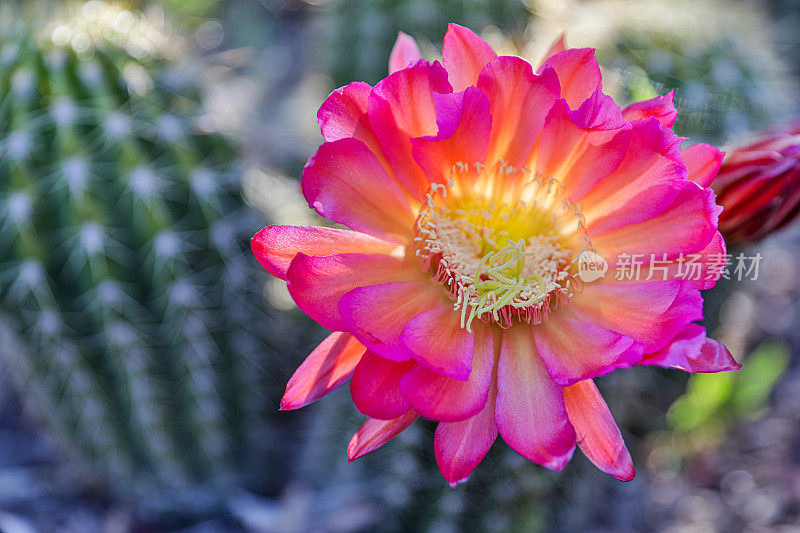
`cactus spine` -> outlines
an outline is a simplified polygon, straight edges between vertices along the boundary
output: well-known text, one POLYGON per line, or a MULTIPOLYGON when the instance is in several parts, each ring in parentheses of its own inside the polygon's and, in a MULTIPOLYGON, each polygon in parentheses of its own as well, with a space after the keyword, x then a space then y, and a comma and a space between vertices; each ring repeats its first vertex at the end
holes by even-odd
MULTIPOLYGON (((264 311, 260 284, 264 279, 250 263, 247 239, 259 222, 242 204, 232 170, 230 150, 220 138, 196 133, 191 120, 164 90, 141 91, 141 87, 158 86, 159 62, 142 63, 118 47, 66 47, 33 38, 32 26, 4 24, 0 30, 0 198, 0 356, 29 408, 84 468, 121 490, 154 497, 161 505, 172 506, 176 497, 207 507, 215 489, 239 482, 250 457, 258 456, 253 431, 259 431, 264 387, 257 385, 266 358, 276 359, 267 335, 275 321, 264 311)), ((183 94, 172 98, 186 104, 183 94)))

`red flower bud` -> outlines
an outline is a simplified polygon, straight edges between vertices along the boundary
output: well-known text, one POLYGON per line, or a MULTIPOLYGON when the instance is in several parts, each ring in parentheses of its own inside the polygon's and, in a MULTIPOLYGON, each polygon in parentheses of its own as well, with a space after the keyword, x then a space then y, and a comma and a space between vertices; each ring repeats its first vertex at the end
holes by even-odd
POLYGON ((752 142, 729 153, 712 185, 718 196, 718 203, 725 207, 719 221, 719 229, 729 246, 757 241, 782 228, 795 219, 800 212, 800 120, 786 126, 771 129, 761 135, 752 142))

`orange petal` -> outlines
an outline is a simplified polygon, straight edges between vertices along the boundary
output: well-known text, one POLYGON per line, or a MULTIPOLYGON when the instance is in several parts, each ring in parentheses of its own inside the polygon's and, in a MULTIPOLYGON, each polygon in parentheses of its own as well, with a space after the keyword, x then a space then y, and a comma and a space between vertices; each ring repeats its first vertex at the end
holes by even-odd
POLYGON ((634 466, 619 429, 596 386, 592 380, 586 380, 564 388, 564 398, 569 418, 576 431, 578 445, 585 455, 601 470, 623 481, 630 481, 635 475, 634 466))
POLYGON ((324 256, 342 253, 363 253, 390 254, 398 249, 398 245, 359 232, 323 227, 267 226, 251 238, 251 248, 256 258, 263 267, 275 276, 285 280, 289 266, 296 255, 302 253, 308 256, 324 256))
POLYGON ((300 408, 324 396, 350 378, 357 364, 367 349, 350 334, 345 332, 334 332, 321 342, 304 361, 291 377, 287 385, 285 393, 281 401, 281 410, 291 410, 300 408))
POLYGON ((348 447, 348 457, 350 461, 357 459, 375 450, 407 429, 417 418, 417 413, 412 409, 404 414, 396 418, 389 420, 383 420, 372 418, 368 418, 357 432, 353 436, 350 441, 348 447))

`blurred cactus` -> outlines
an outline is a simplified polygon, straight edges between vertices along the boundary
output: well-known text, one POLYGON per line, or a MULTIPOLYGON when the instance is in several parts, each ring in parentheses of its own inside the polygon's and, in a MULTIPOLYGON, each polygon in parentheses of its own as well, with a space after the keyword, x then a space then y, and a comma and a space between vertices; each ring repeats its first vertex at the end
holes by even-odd
MULTIPOLYGON (((547 529, 546 497, 556 489, 554 480, 557 476, 528 461, 505 445, 495 445, 485 459, 485 468, 477 469, 468 482, 452 488, 441 479, 430 445, 436 423, 418 421, 381 448, 349 463, 344 449, 348 440, 364 421, 364 416, 354 410, 347 390, 338 390, 314 406, 307 423, 305 445, 298 450, 294 492, 285 497, 305 501, 302 510, 288 502, 283 503, 293 514, 295 530, 346 531, 371 531, 377 528, 383 531, 507 531, 532 532, 547 529)), ((263 530, 282 530, 271 523, 261 525, 263 530)), ((577 461, 568 468, 576 468, 577 461)))
POLYGON ((527 12, 521 0, 460 0, 455 2, 439 0, 331 0, 322 6, 319 19, 323 68, 331 75, 336 86, 341 86, 355 80, 362 80, 372 83, 387 75, 387 57, 400 29, 412 33, 423 48, 424 53, 430 42, 441 42, 441 37, 449 22, 455 22, 477 30, 492 25, 501 27, 508 31, 524 30, 527 12))
POLYGON ((777 26, 770 23, 758 5, 733 1, 683 0, 668 2, 661 0, 604 0, 593 2, 578 0, 535 0, 532 5, 536 18, 532 33, 540 43, 540 53, 562 32, 566 32, 567 42, 572 47, 587 46, 596 48, 599 61, 605 67, 604 82, 610 91, 616 84, 618 100, 634 101, 641 78, 653 80, 660 95, 674 88, 679 112, 676 129, 679 134, 702 140, 724 143, 734 136, 763 126, 778 117, 785 117, 796 103, 792 97, 794 82, 778 51, 781 38, 777 26))
POLYGON ((184 510, 211 508, 221 486, 239 486, 243 472, 270 481, 263 469, 269 436, 259 412, 275 410, 277 398, 266 404, 270 381, 261 373, 276 368, 275 331, 292 343, 287 317, 269 315, 261 295, 265 277, 255 276, 248 248, 252 228, 263 225, 241 202, 230 149, 219 137, 198 133, 192 113, 193 99, 161 89, 163 71, 146 67, 126 50, 106 41, 84 46, 86 34, 55 23, 42 40, 32 35, 38 25, 6 11, 0 17, 0 311, 0 357, 31 414, 40 419, 77 466, 129 494, 143 495, 154 504, 175 508, 178 497, 184 510))

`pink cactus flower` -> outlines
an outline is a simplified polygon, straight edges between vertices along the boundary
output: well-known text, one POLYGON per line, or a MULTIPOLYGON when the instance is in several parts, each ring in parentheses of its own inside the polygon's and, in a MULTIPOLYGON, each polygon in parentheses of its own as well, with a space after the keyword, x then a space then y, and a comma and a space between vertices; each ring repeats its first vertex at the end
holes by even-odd
POLYGON ((717 171, 720 152, 705 144, 683 151, 670 128, 676 116, 671 94, 622 109, 602 92, 600 71, 592 49, 565 49, 559 42, 538 69, 519 57, 498 57, 488 44, 469 29, 451 24, 444 38, 442 61, 424 62, 413 39, 401 33, 390 57, 390 75, 373 86, 358 81, 333 92, 317 113, 325 142, 304 168, 301 189, 317 213, 350 229, 270 226, 253 236, 253 250, 261 265, 285 281, 298 307, 333 333, 312 352, 290 380, 280 407, 293 410, 316 400, 349 379, 354 405, 368 418, 348 446, 351 461, 377 448, 407 428, 419 416, 439 422, 434 441, 436 459, 444 478, 452 484, 466 480, 499 436, 521 455, 552 470, 561 470, 578 447, 600 469, 624 481, 634 477, 633 463, 615 421, 591 378, 634 365, 659 365, 694 372, 715 372, 739 367, 727 351, 694 322, 702 318, 702 290, 714 285, 719 275, 706 259, 726 252, 716 225, 720 210, 713 191, 700 185, 717 171), (606 276, 583 284, 576 259, 588 249, 612 265, 606 276), (656 265, 645 265, 636 277, 618 279, 611 272, 631 255, 656 256, 664 276, 652 276, 656 265), (684 255, 695 254, 703 271, 690 280, 679 275, 684 255))
POLYGON ((800 214, 800 120, 793 123, 768 130, 749 143, 734 150, 726 157, 718 174, 710 185, 719 195, 719 203, 726 208, 720 217, 719 227, 727 242, 732 245, 755 242, 785 227, 800 214))

